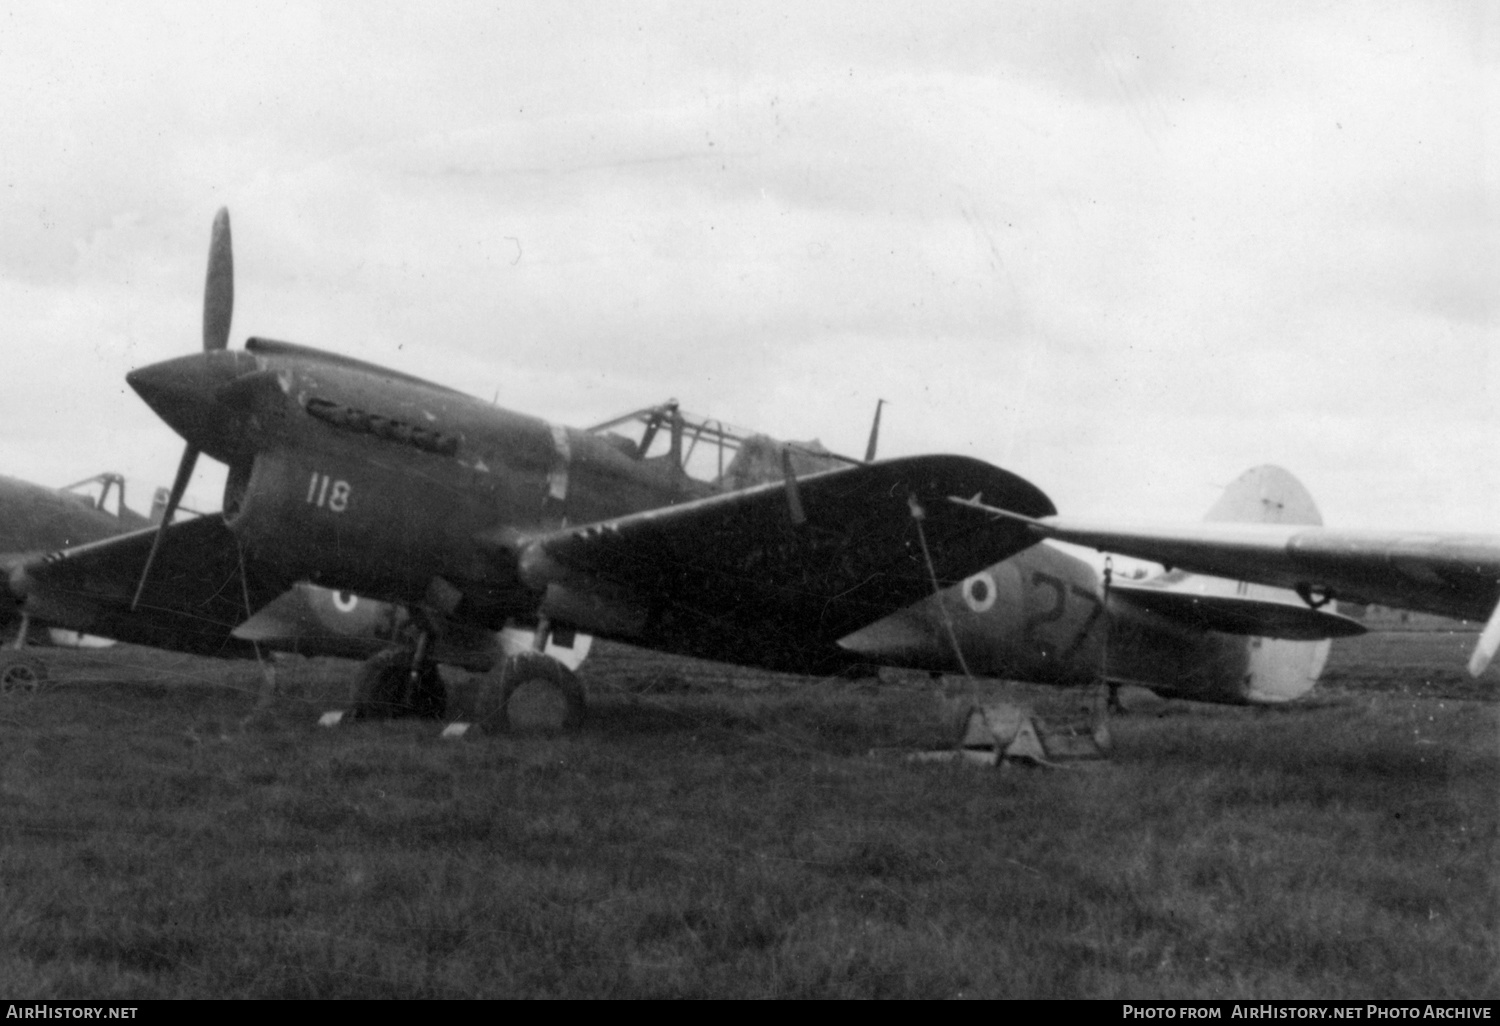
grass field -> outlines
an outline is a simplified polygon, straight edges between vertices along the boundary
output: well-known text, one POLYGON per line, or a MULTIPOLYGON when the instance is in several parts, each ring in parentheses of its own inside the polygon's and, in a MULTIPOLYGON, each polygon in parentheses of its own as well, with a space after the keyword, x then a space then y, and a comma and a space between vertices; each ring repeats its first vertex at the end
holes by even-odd
MULTIPOLYGON (((440 741, 432 723, 402 722, 320 730, 315 716, 340 703, 351 664, 314 660, 283 665, 275 698, 259 695, 254 669, 127 649, 51 656, 58 684, 0 707, 0 996, 25 998, 699 996, 1500 998, 1500 712, 1492 681, 1478 687, 1461 676, 1467 643, 1383 634, 1340 649, 1319 698, 1302 709, 1254 710, 1169 704, 1115 721, 1112 762, 1056 771, 910 764, 879 751, 951 746, 967 689, 913 675, 872 682, 813 682, 605 648, 586 670, 592 718, 581 734, 440 741)), ((1083 695, 1022 689, 1045 712, 1074 712, 1083 695)))

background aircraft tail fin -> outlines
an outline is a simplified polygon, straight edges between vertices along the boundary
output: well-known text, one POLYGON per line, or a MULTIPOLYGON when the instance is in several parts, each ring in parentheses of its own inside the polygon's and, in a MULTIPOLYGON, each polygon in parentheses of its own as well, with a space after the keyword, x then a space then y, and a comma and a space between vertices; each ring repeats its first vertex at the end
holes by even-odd
POLYGON ((1229 485, 1204 517, 1205 521, 1214 522, 1303 524, 1322 526, 1322 518, 1311 495, 1296 477, 1281 467, 1269 464, 1249 469, 1229 485))
MULTIPOLYGON (((1279 466, 1263 465, 1248 470, 1231 483, 1206 514, 1205 521, 1321 525, 1323 520, 1310 493, 1294 475, 1279 466)), ((1304 641, 1253 638, 1248 641, 1249 666, 1243 682, 1245 700, 1253 702, 1286 702, 1303 696, 1314 686, 1328 658, 1329 641, 1304 641)), ((1232 594, 1246 598, 1282 602, 1306 608, 1305 603, 1291 590, 1216 578, 1197 578, 1193 583, 1208 593, 1232 594)))

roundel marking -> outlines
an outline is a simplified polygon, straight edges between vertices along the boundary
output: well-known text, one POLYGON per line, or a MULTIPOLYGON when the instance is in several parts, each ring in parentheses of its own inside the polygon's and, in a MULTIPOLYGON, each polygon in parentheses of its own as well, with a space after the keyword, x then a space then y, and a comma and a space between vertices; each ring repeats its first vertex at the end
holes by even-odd
POLYGON ((994 578, 987 571, 981 571, 966 579, 962 585, 962 593, 965 603, 973 612, 984 613, 994 606, 997 594, 994 578))
POLYGON ((357 595, 346 591, 338 591, 333 594, 333 603, 336 609, 341 612, 348 613, 353 612, 358 605, 359 600, 357 595))

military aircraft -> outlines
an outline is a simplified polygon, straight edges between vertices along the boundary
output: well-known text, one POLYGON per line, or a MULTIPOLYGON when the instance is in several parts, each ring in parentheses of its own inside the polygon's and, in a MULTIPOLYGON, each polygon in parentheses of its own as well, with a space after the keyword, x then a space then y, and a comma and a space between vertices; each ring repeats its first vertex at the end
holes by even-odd
MULTIPOLYGON (((1500 598, 1500 543, 1495 539, 1407 539, 1325 530, 1307 492, 1283 470, 1259 467, 1229 489, 1202 527, 1132 532, 1060 518, 1043 492, 1017 476, 974 460, 939 455, 873 463, 874 431, 864 462, 757 440, 664 404, 582 431, 502 410, 444 386, 336 354, 259 337, 228 349, 233 274, 227 212, 215 221, 205 295, 204 352, 132 371, 127 381, 188 442, 160 529, 61 553, 19 571, 34 595, 91 606, 105 624, 149 607, 153 628, 215 639, 248 631, 274 597, 301 580, 399 606, 412 629, 367 659, 356 684, 355 714, 442 713, 446 703, 438 662, 484 671, 479 700, 459 717, 504 725, 510 696, 531 681, 547 683, 566 699, 566 723, 581 717, 583 697, 562 654, 586 634, 674 652, 788 671, 822 674, 873 662, 1072 683, 1140 683, 1164 694, 1220 702, 1283 702, 1305 693, 1319 675, 1329 640, 1363 629, 1327 606, 1334 596, 1468 616, 1500 598), (229 465, 223 514, 174 525, 170 520, 201 451, 229 465), (1152 580, 1116 580, 1041 540, 1074 541, 1169 565, 1170 572, 1152 580), (637 440, 613 431, 627 420, 644 429, 637 440), (710 452, 710 472, 689 473, 710 452)), ((1495 615, 1479 648, 1492 654, 1500 628, 1495 615)))
POLYGON ((57 489, 0 475, 0 568, 7 569, 19 563, 26 553, 64 548, 152 525, 148 518, 131 510, 124 501, 125 481, 119 474, 106 473, 57 489), (91 491, 97 485, 97 495, 91 491))
MULTIPOLYGON (((1202 524, 1181 526, 1116 524, 1055 515, 1039 518, 988 506, 996 520, 1027 525, 1037 537, 1162 564, 1167 572, 1149 580, 1102 580, 1092 565, 1049 546, 1039 546, 974 576, 945 594, 855 633, 843 643, 873 660, 939 668, 965 666, 976 672, 1065 684, 1105 680, 1112 686, 1135 683, 1168 697, 1238 704, 1281 703, 1301 697, 1314 685, 1327 657, 1329 640, 1363 632, 1361 623, 1335 613, 1333 601, 1382 605, 1484 623, 1467 669, 1480 677, 1500 646, 1500 535, 1340 530, 1324 527, 1311 497, 1293 476, 1277 466, 1249 470, 1230 486, 1202 524)), ((953 501, 979 509, 985 504, 956 496, 953 501)))
MULTIPOLYGON (((875 663, 1016 679, 1075 687, 1099 683, 1146 687, 1164 697, 1229 704, 1274 704, 1299 698, 1313 688, 1326 660, 1331 639, 1364 633, 1363 625, 1326 607, 1313 608, 1293 590, 1250 583, 1258 568, 1242 566, 1239 580, 1172 570, 1149 578, 1101 573, 1095 564, 1049 544, 1040 544, 973 575, 959 585, 850 634, 840 644, 875 663)), ((1302 532, 1319 530, 1321 519, 1310 495, 1290 473, 1267 465, 1250 470, 1232 483, 1209 511, 1204 526, 1246 534, 1280 524, 1302 532)), ((1051 524, 1058 518, 1018 521, 1013 522, 1051 524)))
MULTIPOLYGON (((104 473, 57 490, 8 477, 0 477, 0 575, 6 575, 38 554, 117 535, 123 532, 151 526, 148 518, 132 511, 125 501, 125 481, 119 474, 104 473)), ((9 650, 0 653, 0 692, 33 687, 45 672, 41 663, 20 654, 26 643, 37 639, 33 626, 47 629, 47 639, 54 643, 79 644, 84 639, 66 632, 65 625, 34 624, 15 607, 0 604, 0 632, 17 631, 9 650)))
MULTIPOLYGON (((10 640, 0 652, 0 692, 34 689, 46 675, 46 663, 26 647, 35 644, 96 647, 121 639, 177 650, 233 657, 253 657, 257 650, 364 657, 386 646, 405 629, 405 618, 397 608, 300 583, 279 596, 231 633, 197 630, 182 634, 163 633, 147 608, 125 618, 101 617, 99 607, 82 594, 60 594, 24 571, 27 566, 47 561, 49 554, 136 531, 150 538, 165 509, 168 491, 158 488, 150 515, 138 514, 125 502, 126 480, 117 473, 105 473, 56 489, 0 475, 0 580, 10 581, 13 603, 0 603, 0 629, 10 640)), ((134 585, 140 565, 121 567, 121 581, 134 585)))
POLYGON ((781 481, 737 489, 689 474, 690 455, 702 441, 730 442, 728 433, 665 411, 639 441, 547 423, 394 370, 289 342, 251 337, 239 351, 227 348, 233 302, 233 260, 227 211, 219 211, 212 234, 204 307, 203 351, 132 371, 127 382, 187 442, 159 530, 69 549, 17 571, 40 616, 51 602, 87 604, 108 633, 147 607, 153 632, 220 639, 299 580, 402 606, 416 624, 411 644, 393 645, 367 660, 357 681, 355 712, 441 714, 446 702, 437 662, 489 668, 468 719, 503 725, 510 696, 527 681, 545 681, 566 698, 568 723, 582 716, 583 695, 569 669, 547 649, 582 632, 666 651, 782 670, 825 674, 857 660, 838 639, 1035 542, 1027 525, 994 524, 986 513, 946 501, 960 494, 1040 518, 1056 511, 1040 490, 1010 473, 964 456, 920 456, 799 473, 791 450, 781 451, 781 481), (229 466, 222 513, 173 524, 172 520, 200 452, 229 466), (507 628, 532 631, 533 650, 497 656, 496 634, 507 628), (120 589, 121 575, 137 567, 132 595, 120 589))
MULTIPOLYGON (((9 574, 31 564, 34 572, 14 574, 15 606, 0 606, 0 630, 20 623, 14 646, 0 653, 0 682, 11 688, 31 688, 45 676, 45 662, 24 652, 22 646, 39 635, 26 627, 45 627, 54 643, 66 634, 76 641, 82 631, 111 632, 112 638, 168 649, 222 657, 249 658, 264 651, 365 659, 412 636, 413 620, 404 607, 299 582, 242 622, 197 617, 190 622, 148 604, 130 610, 125 587, 135 588, 141 566, 119 558, 94 566, 90 579, 38 569, 56 551, 158 524, 167 503, 168 489, 158 489, 150 519, 136 514, 123 502, 125 480, 117 474, 104 474, 58 490, 0 477, 0 569, 9 574), (31 621, 27 609, 65 627, 31 621), (98 496, 82 495, 80 490, 102 484, 98 496)), ((717 479, 723 488, 742 488, 780 478, 784 451, 798 474, 856 462, 830 453, 818 444, 779 441, 682 412, 673 400, 611 419, 587 430, 633 450, 665 438, 663 424, 688 440, 685 462, 717 459, 717 479)), ((555 635, 546 652, 574 670, 588 654, 590 637, 555 635)), ((529 650, 534 640, 530 631, 507 629, 496 639, 502 653, 529 650)), ((488 667, 489 654, 459 652, 450 660, 473 669, 488 667)), ((878 433, 879 408, 871 435, 871 456, 878 433)))
POLYGON ((1039 536, 1150 561, 1193 573, 1238 578, 1293 591, 1309 609, 1318 610, 1336 599, 1363 604, 1374 603, 1485 623, 1467 666, 1472 676, 1480 677, 1500 647, 1500 535, 1370 531, 1331 529, 1282 513, 1262 524, 1236 525, 1212 516, 1202 525, 1115 524, 1055 516, 1037 517, 992 507, 992 514, 1009 523, 1023 523, 1039 536))

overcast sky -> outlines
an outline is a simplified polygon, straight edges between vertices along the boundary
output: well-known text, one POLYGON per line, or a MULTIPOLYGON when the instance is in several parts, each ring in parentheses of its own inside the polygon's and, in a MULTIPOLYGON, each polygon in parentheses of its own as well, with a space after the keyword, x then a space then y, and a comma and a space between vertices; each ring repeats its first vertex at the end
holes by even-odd
MULTIPOLYGON (((1066 513, 1196 520, 1242 469, 1272 461, 1295 472, 1336 526, 1500 531, 1500 363, 1495 354, 1500 273, 1499 6, 1483 3, 932 3, 527 3, 6 4, 0 7, 0 298, 8 357, 0 374, 0 473, 58 486, 107 468, 129 475, 136 505, 171 479, 182 444, 123 383, 127 370, 198 348, 208 227, 219 205, 232 209, 237 280, 233 346, 252 334, 298 341, 392 366, 578 427, 672 396, 693 412, 859 454, 876 398, 887 398, 882 454, 948 451, 987 459, 1030 478, 1066 513)), ((216 509, 223 471, 204 459, 187 504, 216 509)))

